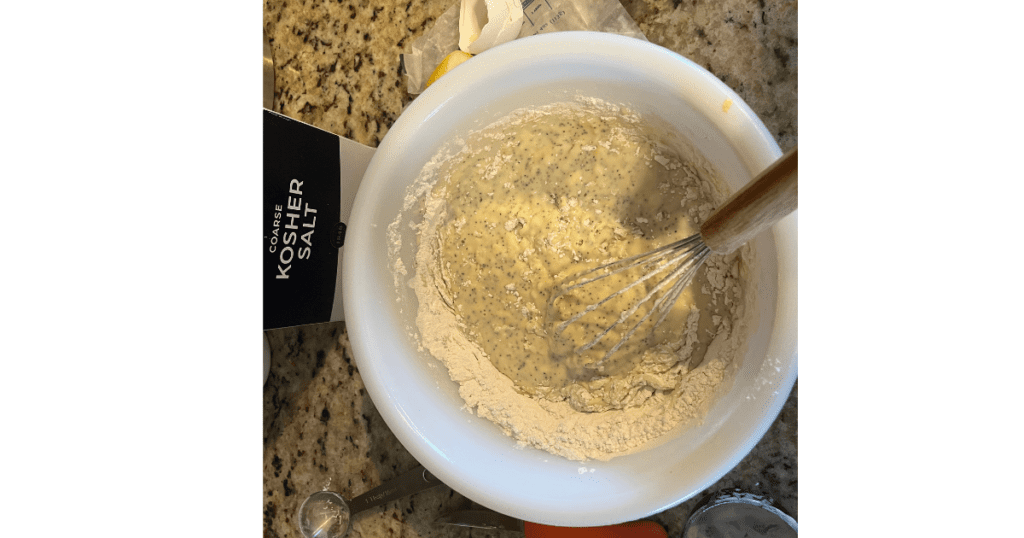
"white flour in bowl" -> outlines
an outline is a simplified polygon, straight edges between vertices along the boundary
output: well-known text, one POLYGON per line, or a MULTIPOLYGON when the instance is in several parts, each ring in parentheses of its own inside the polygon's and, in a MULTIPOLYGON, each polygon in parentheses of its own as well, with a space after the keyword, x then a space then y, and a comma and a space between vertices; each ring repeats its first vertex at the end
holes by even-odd
MULTIPOLYGON (((599 358, 616 339, 581 355, 566 350, 601 332, 597 327, 615 318, 634 297, 611 303, 587 323, 573 323, 563 342, 551 336, 552 312, 546 306, 557 283, 578 270, 647 251, 693 233, 724 197, 713 169, 690 147, 655 129, 630 110, 592 100, 517 111, 448 148, 429 163, 407 196, 406 207, 420 210, 415 261, 411 278, 398 256, 401 216, 388 228, 397 283, 406 278, 419 301, 416 321, 419 343, 446 366, 469 410, 493 422, 521 445, 535 447, 574 460, 607 459, 649 446, 667 433, 701 419, 736 365, 746 331, 746 314, 751 311, 746 248, 730 256, 712 256, 657 329, 637 334, 607 362, 599 358)), ((571 297, 565 308, 592 303, 593 297, 571 297)), ((625 280, 609 283, 610 290, 623 286, 625 280)))

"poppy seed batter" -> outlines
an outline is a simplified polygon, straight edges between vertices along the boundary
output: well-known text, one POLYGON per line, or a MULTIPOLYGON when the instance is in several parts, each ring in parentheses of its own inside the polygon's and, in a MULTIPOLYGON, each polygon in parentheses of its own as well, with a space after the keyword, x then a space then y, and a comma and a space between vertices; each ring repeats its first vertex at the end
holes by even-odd
POLYGON ((522 442, 571 457, 604 457, 641 445, 685 419, 698 416, 725 375, 725 368, 740 342, 733 329, 741 311, 740 256, 712 256, 655 330, 645 326, 605 362, 601 357, 620 338, 615 333, 581 355, 572 350, 597 335, 647 292, 639 290, 613 300, 556 336, 552 326, 640 276, 633 272, 604 279, 602 288, 565 296, 549 308, 549 302, 560 281, 581 270, 644 252, 692 234, 722 196, 714 187, 710 167, 681 156, 662 136, 630 111, 605 105, 562 104, 540 110, 524 111, 475 134, 439 175, 427 196, 414 285, 421 304, 417 322, 426 347, 447 365, 468 404, 522 442), (605 447, 595 451, 572 452, 576 445, 605 447), (642 419, 652 411, 663 416, 642 419))

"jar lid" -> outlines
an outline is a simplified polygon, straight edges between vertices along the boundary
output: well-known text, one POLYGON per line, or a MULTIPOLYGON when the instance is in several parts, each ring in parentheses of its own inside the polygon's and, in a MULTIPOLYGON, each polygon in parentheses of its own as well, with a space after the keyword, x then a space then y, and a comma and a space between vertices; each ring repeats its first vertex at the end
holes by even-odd
POLYGON ((717 492, 705 498, 692 512, 684 528, 682 538, 797 538, 797 521, 777 507, 769 497, 746 492, 736 489, 730 489, 717 492))

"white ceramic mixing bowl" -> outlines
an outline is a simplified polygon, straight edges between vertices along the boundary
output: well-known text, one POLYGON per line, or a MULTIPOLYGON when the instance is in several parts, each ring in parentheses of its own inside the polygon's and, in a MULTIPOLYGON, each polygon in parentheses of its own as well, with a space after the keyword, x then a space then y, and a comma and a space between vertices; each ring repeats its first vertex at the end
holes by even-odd
MULTIPOLYGON (((387 134, 370 163, 356 197, 346 239, 343 271, 346 321, 358 367, 371 398, 390 428, 414 457, 441 480, 470 499, 502 513, 538 523, 566 526, 594 526, 638 519, 672 507, 710 486, 739 462, 766 432, 785 402, 797 376, 797 220, 795 212, 754 241, 760 264, 754 269, 759 281, 757 325, 732 386, 717 400, 703 424, 690 429, 649 450, 603 462, 573 462, 539 450, 519 448, 493 424, 468 412, 444 366, 425 351, 418 350, 412 333, 417 303, 411 288, 396 288, 388 253, 387 229, 402 209, 404 192, 444 142, 459 134, 481 128, 519 107, 570 100, 581 95, 629 105, 645 114, 665 120, 706 156, 735 191, 782 154, 770 134, 739 96, 701 67, 666 49, 642 41, 609 34, 572 32, 547 34, 514 41, 477 56, 440 79, 406 109, 387 134)), ((403 225, 403 261, 412 269, 413 230, 403 225)))

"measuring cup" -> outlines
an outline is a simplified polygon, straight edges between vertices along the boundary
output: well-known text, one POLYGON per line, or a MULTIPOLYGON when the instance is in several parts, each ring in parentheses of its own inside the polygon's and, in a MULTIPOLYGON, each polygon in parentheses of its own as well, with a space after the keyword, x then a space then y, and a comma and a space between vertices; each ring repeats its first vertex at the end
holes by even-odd
POLYGON ((443 483, 418 464, 417 466, 394 479, 348 501, 338 493, 329 491, 321 491, 311 494, 301 505, 298 512, 298 525, 303 538, 343 538, 349 530, 351 517, 369 509, 443 483))

